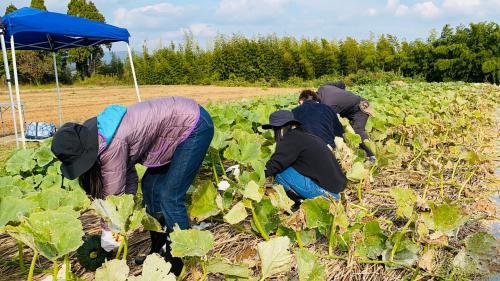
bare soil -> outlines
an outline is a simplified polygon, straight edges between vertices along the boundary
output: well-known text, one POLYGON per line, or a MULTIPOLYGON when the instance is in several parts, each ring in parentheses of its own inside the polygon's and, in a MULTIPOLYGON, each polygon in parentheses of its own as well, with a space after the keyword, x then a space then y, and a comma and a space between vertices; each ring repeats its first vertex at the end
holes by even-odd
MULTIPOLYGON (((79 122, 96 115, 106 107, 111 104, 117 104, 128 105, 137 101, 136 95, 133 86, 128 87, 124 86, 110 86, 105 87, 65 87, 61 88, 62 111, 63 122, 79 122)), ((188 86, 184 85, 166 86, 140 86, 140 93, 142 100, 152 99, 164 96, 182 96, 191 98, 202 104, 212 101, 222 102, 233 100, 240 100, 244 98, 291 93, 296 93, 300 90, 296 88, 274 88, 240 87, 200 86, 188 86)), ((21 99, 24 104, 26 122, 41 121, 52 122, 58 125, 57 112, 57 98, 55 90, 23 90, 21 86, 21 99)), ((4 125, 7 132, 12 132, 13 128, 10 110, 3 112, 4 125)), ((0 103, 9 103, 9 98, 6 89, 0 90, 0 103)))

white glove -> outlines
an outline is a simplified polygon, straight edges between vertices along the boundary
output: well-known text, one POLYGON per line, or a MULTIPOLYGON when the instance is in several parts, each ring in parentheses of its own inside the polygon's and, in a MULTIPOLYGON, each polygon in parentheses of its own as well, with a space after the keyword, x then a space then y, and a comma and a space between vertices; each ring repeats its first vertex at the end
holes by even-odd
POLYGON ((113 236, 113 234, 111 231, 103 230, 102 229, 101 238, 101 246, 106 252, 110 252, 118 248, 120 244, 119 240, 118 242, 113 236))

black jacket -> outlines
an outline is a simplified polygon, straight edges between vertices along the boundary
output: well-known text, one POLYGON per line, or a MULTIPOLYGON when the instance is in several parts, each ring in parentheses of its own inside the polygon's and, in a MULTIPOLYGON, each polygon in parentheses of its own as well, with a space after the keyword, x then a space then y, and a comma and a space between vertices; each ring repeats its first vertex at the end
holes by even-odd
POLYGON ((331 192, 338 193, 344 190, 346 182, 346 177, 343 173, 337 160, 322 139, 299 128, 295 128, 287 132, 282 141, 278 142, 275 152, 267 163, 265 173, 266 177, 274 176, 291 166, 297 170, 301 174, 309 178, 326 190, 331 192))
POLYGON ((305 101, 303 104, 297 107, 292 110, 295 118, 302 123, 302 128, 311 133, 321 138, 326 143, 334 146, 334 136, 342 137, 344 132, 342 125, 339 120, 335 111, 329 106, 312 101, 305 101))
POLYGON ((348 118, 353 114, 359 110, 359 104, 362 99, 360 96, 356 95, 351 92, 329 85, 322 85, 318 90, 318 95, 321 100, 321 103, 329 106, 333 108, 340 116, 348 118))

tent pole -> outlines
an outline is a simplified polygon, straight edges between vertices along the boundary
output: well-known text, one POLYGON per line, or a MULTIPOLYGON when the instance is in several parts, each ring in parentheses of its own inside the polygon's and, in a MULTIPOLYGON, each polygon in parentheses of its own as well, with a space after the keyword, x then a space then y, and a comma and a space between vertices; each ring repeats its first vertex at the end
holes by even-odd
POLYGON ((18 135, 16 118, 15 113, 15 108, 12 90, 12 86, 11 82, 10 71, 8 63, 7 53, 4 36, 4 31, 2 27, 0 25, 0 42, 2 51, 5 70, 5 74, 8 87, 8 91, 10 100, 10 104, 15 135, 16 141, 16 146, 19 150, 19 139, 18 135))
POLYGON ((15 83, 16 97, 18 109, 20 126, 21 130, 20 135, 21 133, 21 138, 23 146, 23 149, 26 149, 26 147, 24 129, 24 122, 22 113, 20 95, 18 78, 17 67, 15 51, 15 47, 14 36, 12 35, 10 39, 11 50, 13 67, 14 81, 15 83))
POLYGON ((134 81, 134 84, 137 97, 139 102, 141 102, 141 99, 138 86, 135 70, 134 64, 133 62, 132 53, 130 47, 130 46, 127 42, 128 53, 130 61, 131 68, 134 81))
POLYGON ((58 111, 59 127, 63 126, 62 125, 62 115, 61 100, 59 83, 57 66, 56 53, 57 52, 53 52, 53 59, 54 69, 56 84, 56 88, 58 103, 58 111))

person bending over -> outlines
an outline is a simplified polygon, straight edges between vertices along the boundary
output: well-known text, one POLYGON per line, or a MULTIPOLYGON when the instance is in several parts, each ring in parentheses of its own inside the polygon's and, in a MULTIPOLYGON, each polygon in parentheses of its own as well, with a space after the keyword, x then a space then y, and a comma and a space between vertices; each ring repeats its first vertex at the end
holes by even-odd
POLYGON ((335 137, 343 137, 344 130, 340 122, 334 109, 324 104, 319 103, 320 100, 315 92, 311 90, 304 90, 300 93, 299 100, 300 105, 293 109, 292 112, 297 120, 302 124, 302 128, 311 133, 321 138, 325 143, 330 145, 333 149, 335 147, 334 140, 335 137))
POLYGON ((320 102, 333 108, 340 116, 348 119, 355 133, 361 136, 363 142, 359 145, 366 153, 367 157, 369 157, 371 161, 375 161, 375 155, 363 141, 369 139, 368 135, 366 132, 365 127, 369 116, 373 116, 373 112, 367 100, 351 92, 345 90, 345 83, 341 81, 333 83, 327 83, 318 89, 318 97, 320 98, 320 102))
POLYGON ((305 199, 319 196, 339 198, 339 193, 344 190, 346 182, 346 178, 341 169, 337 160, 324 141, 319 137, 307 132, 301 127, 301 123, 295 119, 292 112, 285 110, 278 110, 270 115, 269 120, 269 124, 261 126, 264 129, 273 129, 276 143, 276 148, 274 153, 266 164, 265 169, 265 173, 266 177, 274 177, 275 181, 283 186, 286 191, 299 196, 305 199))
MULTIPOLYGON (((98 115, 81 124, 65 123, 54 136, 51 149, 58 159, 62 162, 61 169, 63 176, 69 179, 79 178, 80 185, 93 198, 105 198, 110 195, 135 194, 138 186, 138 177, 135 167, 136 162, 148 167, 142 180, 143 199, 147 212, 157 219, 165 229, 166 233, 151 232, 151 253, 160 253, 165 245, 167 251, 162 253, 172 265, 172 272, 178 275, 182 268, 182 261, 178 258, 172 258, 170 251, 170 243, 167 238, 176 223, 182 229, 189 228, 189 221, 184 201, 187 190, 193 181, 208 149, 214 133, 213 121, 207 111, 193 100, 180 97, 166 97, 137 103, 128 107, 113 105, 108 107, 98 115)), ((118 242, 114 240, 112 233, 103 225, 103 232, 101 236, 101 246, 109 252, 118 246, 118 242)), ((145 256, 138 256, 135 261, 140 264, 144 261, 145 256)))

